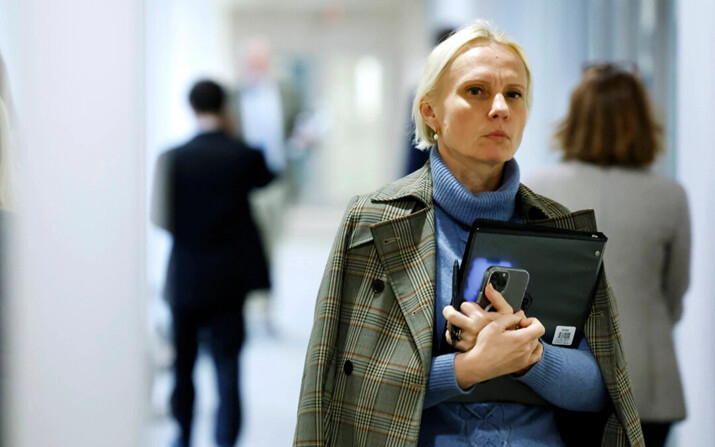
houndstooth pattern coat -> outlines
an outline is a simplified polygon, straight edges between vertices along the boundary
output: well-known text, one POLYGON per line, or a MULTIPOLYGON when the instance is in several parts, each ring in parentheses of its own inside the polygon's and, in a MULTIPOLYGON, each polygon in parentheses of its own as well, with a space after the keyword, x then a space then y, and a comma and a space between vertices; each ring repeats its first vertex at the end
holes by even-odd
MULTIPOLYGON (((432 355, 436 266, 435 232, 431 173, 428 162, 425 167, 370 194, 352 198, 332 249, 318 294, 314 323, 307 352, 301 389, 294 446, 416 446, 432 355)), ((600 368, 612 401, 604 425, 599 426, 602 446, 643 446, 643 439, 620 341, 617 312, 606 279, 602 276, 597 288, 585 330, 587 339, 600 368)), ((520 185, 516 205, 526 223, 580 230, 595 230, 595 219, 591 210, 574 213, 520 185)))

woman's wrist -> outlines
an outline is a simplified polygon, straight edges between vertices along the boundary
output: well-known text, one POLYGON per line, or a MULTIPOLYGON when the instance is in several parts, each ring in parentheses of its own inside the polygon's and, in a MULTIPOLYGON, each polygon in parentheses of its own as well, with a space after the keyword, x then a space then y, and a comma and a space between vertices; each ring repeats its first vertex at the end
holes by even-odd
POLYGON ((455 378, 459 387, 464 390, 484 380, 479 375, 478 371, 475 371, 469 363, 465 353, 458 353, 454 359, 455 378))

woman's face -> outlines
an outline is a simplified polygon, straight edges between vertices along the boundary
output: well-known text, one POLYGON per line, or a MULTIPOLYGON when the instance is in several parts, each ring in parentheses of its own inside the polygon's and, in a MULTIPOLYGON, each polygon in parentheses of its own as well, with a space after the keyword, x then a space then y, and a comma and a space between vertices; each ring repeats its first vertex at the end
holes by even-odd
POLYGON ((480 169, 487 166, 496 167, 513 158, 520 144, 527 117, 526 95, 527 91, 527 75, 525 67, 518 55, 509 46, 485 42, 475 44, 460 53, 446 70, 434 96, 423 102, 422 113, 426 123, 438 133, 438 151, 449 167, 459 166, 463 169, 480 169))

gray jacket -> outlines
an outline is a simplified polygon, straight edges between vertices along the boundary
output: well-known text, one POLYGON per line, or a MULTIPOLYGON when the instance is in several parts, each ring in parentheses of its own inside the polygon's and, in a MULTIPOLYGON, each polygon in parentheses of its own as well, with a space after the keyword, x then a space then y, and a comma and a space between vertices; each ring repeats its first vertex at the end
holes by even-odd
POLYGON ((580 162, 567 162, 525 177, 524 181, 536 192, 552 198, 572 209, 591 208, 595 210, 599 229, 609 238, 605 252, 606 272, 616 297, 621 323, 620 327, 637 407, 642 420, 647 422, 676 421, 685 418, 684 400, 672 339, 673 327, 682 314, 682 300, 689 283, 690 247, 690 227, 688 206, 684 190, 672 180, 641 170, 618 168, 603 168, 580 162))

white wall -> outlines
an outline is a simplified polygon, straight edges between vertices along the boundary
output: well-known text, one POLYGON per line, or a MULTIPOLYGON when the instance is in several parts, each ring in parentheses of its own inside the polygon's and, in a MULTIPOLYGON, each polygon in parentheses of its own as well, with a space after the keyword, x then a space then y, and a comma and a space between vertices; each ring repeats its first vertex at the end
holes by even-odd
POLYGON ((7 432, 2 444, 17 447, 122 447, 142 445, 147 388, 144 345, 145 333, 142 317, 145 311, 143 108, 143 2, 139 0, 119 2, 108 0, 0 0, 0 34, 21 127, 20 151, 23 199, 20 210, 20 233, 12 236, 19 249, 12 258, 18 271, 17 284, 7 303, 8 381, 7 432))
POLYGON ((690 0, 677 1, 678 40, 677 45, 677 123, 678 179, 686 188, 691 208, 693 227, 692 283, 685 299, 685 313, 677 331, 677 344, 686 395, 688 418, 678 429, 678 446, 698 446, 713 445, 715 437, 715 389, 713 385, 713 371, 715 367, 715 349, 713 349, 712 318, 715 313, 715 236, 712 230, 715 206, 715 131, 712 112, 715 108, 715 30, 711 23, 715 13, 715 3, 690 0))

